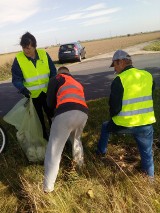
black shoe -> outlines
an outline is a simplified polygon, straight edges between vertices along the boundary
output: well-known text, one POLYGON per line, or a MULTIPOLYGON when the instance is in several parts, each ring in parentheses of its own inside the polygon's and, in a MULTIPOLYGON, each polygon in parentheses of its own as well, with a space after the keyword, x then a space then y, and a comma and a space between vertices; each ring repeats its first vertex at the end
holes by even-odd
POLYGON ((96 150, 96 155, 99 157, 105 157, 106 155, 106 153, 102 153, 98 150, 96 150))
POLYGON ((43 137, 44 139, 48 141, 49 139, 49 135, 48 134, 44 134, 43 137))

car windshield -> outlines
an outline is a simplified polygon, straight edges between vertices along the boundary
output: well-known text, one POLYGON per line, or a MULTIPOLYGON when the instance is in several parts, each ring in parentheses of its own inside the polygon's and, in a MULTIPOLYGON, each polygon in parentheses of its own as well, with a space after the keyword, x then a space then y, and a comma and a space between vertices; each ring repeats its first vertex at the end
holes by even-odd
POLYGON ((74 44, 67 44, 65 45, 61 45, 60 47, 60 51, 64 51, 63 52, 65 51, 74 49, 74 44))

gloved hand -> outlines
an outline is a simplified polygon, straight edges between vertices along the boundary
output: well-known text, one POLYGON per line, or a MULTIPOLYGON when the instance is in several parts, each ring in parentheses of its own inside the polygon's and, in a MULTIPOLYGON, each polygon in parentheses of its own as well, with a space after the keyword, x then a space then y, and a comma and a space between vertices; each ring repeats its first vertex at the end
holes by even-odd
POLYGON ((30 98, 31 92, 25 87, 19 92, 22 93, 26 98, 30 98))

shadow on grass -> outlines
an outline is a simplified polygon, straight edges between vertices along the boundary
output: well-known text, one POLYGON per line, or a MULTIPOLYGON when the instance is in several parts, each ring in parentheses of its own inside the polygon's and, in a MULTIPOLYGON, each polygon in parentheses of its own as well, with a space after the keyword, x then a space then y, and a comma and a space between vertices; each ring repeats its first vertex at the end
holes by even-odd
MULTIPOLYGON (((86 168, 82 173, 86 178, 96 178, 98 175, 105 184, 116 184, 117 180, 125 182, 124 174, 122 172, 121 168, 129 175, 134 175, 138 172, 136 165, 133 165, 133 174, 129 169, 129 165, 133 164, 133 162, 139 162, 138 158, 131 159, 131 156, 137 156, 139 154, 136 148, 136 144, 133 140, 116 135, 112 137, 109 143, 109 148, 108 157, 99 160, 95 155, 95 150, 99 136, 102 122, 109 119, 108 106, 108 99, 103 97, 108 96, 110 88, 111 80, 113 76, 113 72, 102 72, 98 73, 85 75, 74 75, 75 78, 81 82, 84 86, 87 100, 94 99, 98 100, 88 102, 89 110, 89 118, 82 137, 83 145, 85 154, 86 168), (128 165, 124 167, 123 163, 128 165), (114 178, 118 175, 118 179, 114 178)), ((19 205, 19 209, 35 208, 33 204, 28 198, 22 183, 21 176, 30 179, 34 182, 35 173, 39 171, 43 176, 43 166, 35 164, 34 165, 30 165, 21 149, 17 144, 15 137, 16 130, 12 127, 8 126, 6 123, 2 122, 8 133, 9 141, 8 148, 5 153, 0 156, 0 178, 8 193, 16 195, 19 205), (29 176, 33 173, 33 177, 29 176)), ((12 108, 12 105, 16 103, 21 97, 16 91, 11 83, 4 83, 0 85, 0 110, 4 113, 3 109, 12 108)), ((62 171, 64 171, 61 178, 67 181, 72 175, 72 162, 71 164, 72 156, 70 144, 66 144, 63 154, 61 164, 62 171)), ((154 104, 157 121, 154 125, 155 133, 155 140, 159 134, 160 120, 159 121, 160 107, 160 91, 156 90, 154 97, 155 105, 154 104)), ((152 74, 159 87, 160 83, 160 79, 159 68, 147 68, 152 74)), ((154 147, 156 162, 159 162, 159 150, 154 147)), ((155 169, 159 171, 157 164, 155 169)))
MULTIPOLYGON (((24 175, 23 173, 24 171, 29 165, 28 161, 26 157, 18 144, 16 140, 16 129, 12 126, 6 123, 1 119, 0 118, 0 123, 6 131, 8 140, 5 152, 0 154, 0 181, 3 185, 5 189, 4 193, 6 193, 12 195, 14 194, 17 197, 18 209, 15 205, 10 207, 12 212, 18 212, 29 211, 31 207, 27 199, 27 195, 23 193, 26 191, 23 188, 22 182, 20 177, 24 175)), ((0 192, 3 193, 3 191, 0 192)))

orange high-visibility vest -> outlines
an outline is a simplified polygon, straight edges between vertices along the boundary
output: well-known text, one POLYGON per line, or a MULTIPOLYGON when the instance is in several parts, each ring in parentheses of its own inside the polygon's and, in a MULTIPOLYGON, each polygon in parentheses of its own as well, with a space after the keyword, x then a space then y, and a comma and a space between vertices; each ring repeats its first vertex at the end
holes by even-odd
POLYGON ((62 74, 58 74, 61 76, 65 78, 65 83, 58 89, 57 94, 57 103, 56 108, 60 107, 59 106, 59 105, 70 102, 78 103, 88 108, 86 103, 84 95, 83 86, 78 82, 70 76, 62 74))

